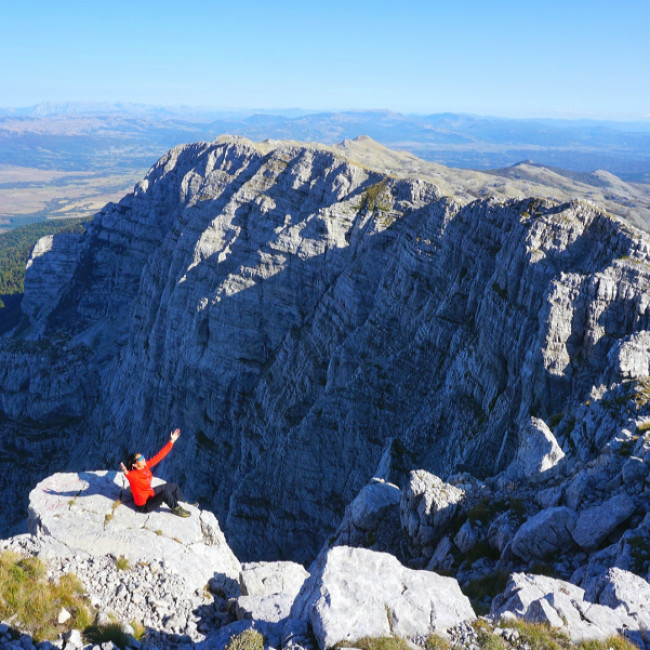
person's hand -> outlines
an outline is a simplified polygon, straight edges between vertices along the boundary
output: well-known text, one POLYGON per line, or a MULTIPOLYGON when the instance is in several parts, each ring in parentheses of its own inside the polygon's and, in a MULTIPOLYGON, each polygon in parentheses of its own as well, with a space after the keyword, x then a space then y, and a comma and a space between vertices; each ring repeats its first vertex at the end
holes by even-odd
POLYGON ((179 437, 181 432, 179 428, 177 428, 170 433, 170 438, 173 444, 179 437))
POLYGON ((125 475, 129 472, 128 471, 126 467, 122 461, 120 464, 122 470, 125 475))

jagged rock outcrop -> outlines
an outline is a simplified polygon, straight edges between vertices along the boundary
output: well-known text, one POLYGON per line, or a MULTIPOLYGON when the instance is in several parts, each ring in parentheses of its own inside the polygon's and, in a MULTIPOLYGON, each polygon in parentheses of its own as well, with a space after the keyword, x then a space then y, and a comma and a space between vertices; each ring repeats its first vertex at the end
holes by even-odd
POLYGON ((415 470, 410 473, 409 482, 402 494, 400 504, 400 515, 401 521, 416 556, 420 554, 430 557, 438 541, 451 525, 466 495, 464 490, 453 485, 444 482, 437 476, 422 470, 415 470))
POLYGON ((648 594, 649 584, 636 576, 622 571, 617 571, 608 575, 602 586, 601 598, 593 603, 585 600, 585 591, 570 583, 549 577, 515 573, 511 576, 504 593, 494 599, 490 616, 495 619, 513 617, 521 618, 529 622, 546 623, 565 632, 573 642, 594 639, 603 640, 616 635, 626 635, 642 646, 650 641, 647 624, 649 612, 648 601, 643 599, 641 594, 648 594), (641 589, 641 593, 633 594, 634 588, 641 589))
MULTIPOLYGON (((646 236, 585 202, 559 203, 535 199, 466 201, 462 196, 446 196, 431 180, 372 169, 364 142, 364 165, 356 164, 354 142, 337 147, 225 139, 175 148, 162 158, 129 196, 101 211, 83 237, 56 236, 49 251, 38 249, 25 278, 27 308, 23 324, 0 340, 0 487, 31 484, 53 470, 82 470, 90 454, 100 466, 115 467, 129 448, 150 449, 170 425, 182 427, 186 443, 167 463, 162 477, 186 474, 185 492, 217 514, 241 559, 311 559, 340 522, 344 509, 371 477, 390 441, 391 469, 386 479, 401 486, 407 471, 418 467, 443 477, 463 470, 485 479, 507 467, 524 444, 532 416, 546 423, 563 454, 562 471, 572 478, 573 464, 594 461, 616 433, 649 415, 646 338, 650 327, 650 244, 646 236), (20 447, 48 454, 48 465, 15 464, 20 447), (40 269, 62 267, 61 283, 43 280, 40 269), (56 382, 46 381, 55 358, 56 382)), ((632 463, 625 474, 628 483, 644 479, 632 463)))
MULTIPOLYGON (((475 618, 474 611, 455 578, 438 576, 434 571, 408 569, 391 554, 340 545, 323 549, 308 571, 292 562, 239 563, 227 545, 214 515, 189 505, 190 518, 176 518, 165 508, 147 515, 134 510, 125 482, 114 472, 103 471, 72 474, 56 474, 39 483, 30 494, 30 533, 0 541, 0 547, 38 555, 47 562, 48 576, 55 579, 71 571, 78 576, 95 609, 98 623, 138 621, 147 627, 144 648, 173 648, 191 643, 204 648, 223 648, 233 636, 252 628, 264 634, 266 646, 290 650, 313 650, 314 636, 320 649, 365 637, 394 634, 408 639, 413 646, 423 647, 430 632, 450 637, 459 647, 470 650, 476 642, 478 632, 467 625, 475 618)), ((618 543, 587 556, 582 552, 583 567, 572 576, 573 583, 544 576, 513 572, 506 588, 492 603, 490 626, 505 621, 495 632, 514 644, 507 622, 513 617, 547 623, 564 631, 575 641, 624 633, 642 647, 650 647, 648 631, 650 585, 638 572, 648 573, 650 514, 639 525, 624 532, 618 543), (619 566, 626 563, 636 574, 619 566)), ((348 509, 349 526, 342 526, 339 535, 360 531, 375 533, 399 510, 395 486, 376 480, 367 485, 348 509)), ((456 517, 468 517, 450 540, 449 534, 437 545, 460 548, 472 537, 488 535, 483 500, 468 511, 457 509, 456 517)), ((497 490, 499 476, 485 484, 457 478, 465 495, 497 490)), ((0 628, 0 641, 18 636, 0 628)), ((428 491, 438 493, 440 483, 428 481, 428 491)), ((560 517, 568 508, 551 508, 551 515, 560 517)), ((500 492, 491 492, 487 502, 499 496, 496 502, 501 508, 500 492)), ((456 574, 466 579, 469 573, 461 565, 456 574)), ((490 573, 493 567, 483 561, 480 566, 490 573)), ((28 638, 20 647, 33 648, 28 638)), ((500 562, 506 562, 507 542, 500 562)), ((527 522, 544 519, 534 514, 527 522)), ((532 528, 524 522, 519 531, 532 528)), ((506 513, 516 518, 515 508, 506 513)))

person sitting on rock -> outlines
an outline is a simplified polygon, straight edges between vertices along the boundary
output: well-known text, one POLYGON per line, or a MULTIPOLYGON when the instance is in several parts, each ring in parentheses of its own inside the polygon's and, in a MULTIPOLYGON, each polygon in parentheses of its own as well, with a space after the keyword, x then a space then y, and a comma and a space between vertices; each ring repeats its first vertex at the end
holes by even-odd
POLYGON ((180 435, 180 429, 177 428, 170 433, 170 441, 152 458, 147 461, 141 453, 132 453, 127 461, 129 469, 121 462, 121 468, 129 482, 135 505, 140 512, 148 513, 159 507, 164 502, 169 506, 173 514, 182 517, 189 517, 190 513, 181 507, 179 501, 185 500, 180 487, 174 483, 165 483, 154 488, 150 485, 153 478, 151 469, 167 455, 180 435))

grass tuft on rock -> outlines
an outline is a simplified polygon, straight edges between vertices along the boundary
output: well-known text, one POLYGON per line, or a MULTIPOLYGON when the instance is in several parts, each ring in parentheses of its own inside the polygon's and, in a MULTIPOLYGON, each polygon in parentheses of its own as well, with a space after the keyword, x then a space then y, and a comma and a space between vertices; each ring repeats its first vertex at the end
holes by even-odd
POLYGON ((130 569, 130 564, 129 559, 123 556, 120 556, 120 557, 116 559, 116 568, 121 571, 126 571, 130 569))
POLYGON ((639 650, 637 645, 620 636, 616 636, 603 640, 595 640, 583 641, 577 645, 578 650, 639 650))
POLYGON ((451 646, 448 640, 436 634, 430 634, 427 638, 425 642, 425 650, 449 650, 451 646))
MULTIPOLYGON (((361 650, 410 650, 409 646, 404 639, 394 636, 370 637, 364 637, 354 642, 346 641, 341 641, 334 646, 335 649, 342 648, 357 648, 361 650)), ((442 650, 442 646, 438 646, 435 650, 442 650)), ((434 650, 433 645, 431 650, 434 650)))
POLYGON ((522 620, 518 620, 511 623, 509 621, 508 626, 517 630, 520 637, 520 645, 527 644, 531 650, 567 650, 573 647, 567 635, 559 629, 551 627, 547 624, 526 622, 522 620))
POLYGON ((105 625, 95 625, 89 626, 84 629, 83 636, 86 641, 95 645, 101 645, 105 643, 112 642, 122 650, 128 647, 131 640, 130 635, 124 632, 120 624, 116 623, 110 623, 105 625))
POLYGON ((229 640, 225 647, 225 650, 264 650, 264 636, 258 631, 250 628, 238 634, 232 636, 229 640))
POLYGON ((507 646, 503 638, 499 634, 494 633, 490 625, 485 620, 479 619, 472 624, 477 635, 477 640, 479 647, 483 650, 506 650, 507 646))
POLYGON ((73 574, 63 575, 58 582, 45 579, 47 570, 41 559, 34 557, 25 557, 10 551, 0 552, 0 620, 11 619, 12 625, 22 632, 30 635, 37 642, 56 639, 58 635, 72 629, 83 629, 90 624, 90 605, 83 596, 84 590, 78 578, 73 574), (64 607, 72 616, 65 624, 58 624, 58 616, 64 607))

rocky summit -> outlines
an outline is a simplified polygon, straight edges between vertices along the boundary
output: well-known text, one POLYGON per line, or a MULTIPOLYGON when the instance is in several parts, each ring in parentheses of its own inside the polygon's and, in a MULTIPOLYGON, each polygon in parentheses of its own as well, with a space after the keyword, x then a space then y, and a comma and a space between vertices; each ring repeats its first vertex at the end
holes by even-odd
MULTIPOLYGON (((364 138, 332 146, 226 138, 171 149, 124 200, 104 207, 83 234, 46 237, 34 248, 26 273, 21 323, 0 339, 0 485, 15 506, 3 513, 4 535, 25 531, 29 491, 42 482, 31 502, 56 505, 61 496, 100 482, 116 501, 119 462, 131 451, 155 454, 171 427, 181 427, 182 437, 155 473, 180 483, 189 499, 200 504, 185 537, 167 533, 154 514, 143 529, 151 549, 184 543, 183 564, 197 581, 215 572, 234 579, 210 554, 206 569, 193 553, 225 544, 214 523, 218 519, 237 563, 286 562, 315 566, 304 586, 294 565, 274 594, 245 593, 233 612, 262 620, 283 644, 281 621, 298 620, 326 647, 346 629, 368 631, 360 624, 328 627, 339 611, 351 612, 337 585, 313 587, 314 570, 326 584, 353 565, 393 575, 398 584, 377 585, 376 631, 386 632, 385 606, 391 610, 390 624, 415 642, 437 625, 467 638, 465 597, 447 584, 409 571, 452 574, 477 611, 564 624, 573 639, 631 629, 645 643, 644 607, 628 604, 637 579, 647 584, 650 556, 650 241, 648 235, 586 200, 559 201, 536 185, 536 197, 512 196, 510 189, 484 199, 475 178, 394 153, 364 138), (416 599, 420 614, 404 613, 394 594, 412 581, 432 592, 446 591, 453 616, 437 609, 437 600, 416 599), (586 602, 618 612, 606 625, 597 619, 586 602), (571 605, 553 594, 572 584, 571 605), (531 594, 519 602, 513 593, 525 589, 531 594), (89 467, 105 469, 90 482, 89 467)), ((131 533, 105 537, 129 512, 88 495, 80 520, 92 519, 82 550, 118 554, 131 533)), ((65 524, 33 504, 28 526, 66 545, 65 524)), ((372 580, 344 590, 346 594, 361 592, 372 580)), ((302 638, 301 626, 285 633, 302 638)))

